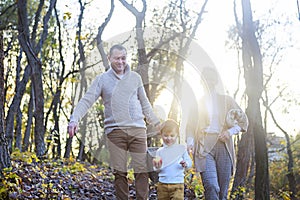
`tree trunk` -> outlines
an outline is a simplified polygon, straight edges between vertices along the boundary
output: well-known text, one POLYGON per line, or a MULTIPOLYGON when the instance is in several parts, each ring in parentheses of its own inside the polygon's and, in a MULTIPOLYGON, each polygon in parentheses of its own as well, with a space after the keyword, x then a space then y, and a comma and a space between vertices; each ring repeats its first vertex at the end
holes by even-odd
POLYGON ((125 0, 120 0, 120 1, 123 5, 127 9, 135 16, 136 20, 136 26, 135 24, 136 32, 136 37, 138 49, 138 66, 137 71, 141 76, 148 99, 149 97, 149 76, 148 72, 149 64, 147 56, 145 47, 144 34, 143 22, 145 18, 145 15, 147 7, 146 0, 142 0, 143 8, 142 6, 142 11, 138 11, 132 4, 130 4, 125 0))
POLYGON ((29 101, 27 117, 27 123, 24 135, 23 141, 23 145, 22 150, 23 152, 28 151, 29 151, 30 139, 31 131, 33 116, 33 102, 32 91, 30 97, 29 101))
MULTIPOLYGON (((23 115, 20 107, 19 105, 17 109, 16 120, 16 126, 15 130, 16 134, 16 140, 15 147, 21 151, 22 143, 22 117, 23 115)), ((20 78, 21 68, 22 50, 21 50, 19 55, 17 59, 16 77, 16 81, 15 79, 16 85, 15 90, 18 91, 18 88, 20 84, 20 78)))
MULTIPOLYGON (((287 170, 287 174, 288 182, 291 193, 291 200, 296 200, 297 198, 297 183, 294 170, 294 160, 291 142, 290 143, 290 138, 288 134, 279 124, 275 118, 274 114, 270 107, 271 106, 266 106, 267 110, 271 115, 273 121, 278 129, 280 129, 284 135, 286 140, 286 145, 288 160, 287 170)), ((264 105, 267 105, 265 102, 264 103, 264 105)))
POLYGON ((27 58, 27 61, 32 70, 31 77, 33 90, 34 106, 34 115, 35 121, 34 132, 35 148, 37 156, 40 157, 45 154, 45 147, 44 136, 45 132, 44 119, 44 100, 42 74, 42 64, 39 58, 37 57, 41 50, 48 33, 48 23, 51 16, 52 11, 57 0, 50 0, 47 12, 43 20, 43 29, 40 37, 38 42, 36 42, 37 28, 40 21, 39 19, 44 5, 44 1, 41 1, 36 12, 34 25, 32 29, 32 36, 30 41, 28 17, 27 10, 27 0, 17 0, 18 14, 18 30, 19 34, 18 38, 21 46, 25 53, 27 58))
POLYGON ((255 153, 256 168, 255 183, 255 199, 266 200, 270 200, 269 182, 268 159, 267 149, 266 142, 266 138, 262 124, 260 105, 259 101, 261 97, 263 89, 263 74, 261 53, 260 50, 255 33, 254 25, 252 17, 252 12, 251 7, 250 0, 242 0, 243 20, 242 51, 244 72, 246 85, 246 93, 248 97, 248 106, 246 112, 249 119, 249 124, 251 124, 249 131, 253 132, 254 137, 255 153))
POLYGON ((65 151, 64 158, 70 158, 71 152, 72 142, 72 138, 67 138, 66 143, 65 151))
MULTIPOLYGON (((59 108, 58 107, 58 102, 54 107, 53 112, 54 110, 54 124, 55 122, 54 131, 54 142, 56 149, 56 154, 52 156, 54 156, 56 158, 61 158, 61 143, 60 136, 59 132, 60 134, 59 121, 59 116, 58 112, 59 108)), ((60 97, 60 94, 59 95, 60 97)))
POLYGON ((26 55, 28 63, 30 66, 32 71, 31 78, 34 94, 34 101, 35 105, 34 110, 35 110, 34 115, 35 119, 34 136, 36 152, 37 156, 41 156, 44 155, 45 150, 44 135, 45 131, 44 122, 44 100, 43 87, 41 62, 37 57, 33 50, 32 46, 30 45, 29 34, 28 18, 27 11, 27 1, 25 0, 23 1, 18 1, 17 6, 18 4, 18 22, 19 38, 20 44, 26 55))
MULTIPOLYGON (((81 63, 81 68, 85 69, 84 68, 86 67, 86 58, 84 50, 84 46, 82 42, 81 37, 82 24, 83 16, 85 8, 81 0, 79 0, 80 6, 80 13, 78 21, 78 28, 79 28, 77 33, 78 37, 78 48, 80 56, 79 62, 78 60, 79 66, 81 63)), ((76 159, 83 160, 83 155, 85 154, 84 150, 85 150, 84 146, 86 145, 85 142, 86 135, 87 129, 87 114, 82 120, 82 121, 79 128, 81 132, 80 137, 81 135, 79 149, 78 155, 76 159)), ((80 93, 79 97, 81 98, 86 93, 88 88, 86 76, 85 71, 86 70, 82 70, 80 74, 81 78, 80 85, 80 93)))
POLYGON ((16 91, 12 102, 10 106, 9 107, 8 113, 6 119, 6 134, 8 142, 8 146, 10 150, 10 153, 12 150, 12 146, 14 135, 14 122, 17 111, 20 106, 22 99, 23 96, 26 90, 26 86, 29 80, 31 72, 31 67, 28 65, 27 64, 24 71, 22 80, 20 81, 16 91))
POLYGON ((144 15, 138 15, 136 19, 136 34, 138 46, 138 73, 141 75, 147 97, 149 98, 149 89, 150 91, 149 84, 149 76, 148 72, 149 68, 149 63, 147 58, 145 46, 145 42, 143 37, 144 31, 142 26, 144 18, 145 18, 145 13, 142 14, 144 15))
MULTIPOLYGON (((56 86, 53 99, 52 100, 51 105, 46 115, 45 126, 47 128, 47 124, 50 114, 53 113, 54 127, 51 134, 51 143, 52 141, 52 135, 54 138, 54 143, 55 145, 53 146, 52 153, 54 158, 60 158, 61 156, 61 137, 59 125, 60 118, 61 100, 62 90, 62 86, 65 80, 66 80, 65 73, 65 64, 62 49, 63 48, 61 34, 62 36, 62 32, 58 14, 57 11, 56 6, 56 4, 54 8, 56 20, 56 24, 58 28, 58 36, 59 50, 58 48, 60 58, 60 62, 62 66, 60 70, 60 73, 56 73, 58 74, 59 84, 56 86)), ((47 145, 47 151, 49 151, 49 145, 47 145)))
MULTIPOLYGON (((249 170, 250 172, 254 169, 249 169, 252 165, 252 163, 255 163, 254 158, 254 144, 253 131, 252 124, 249 124, 248 130, 246 134, 242 134, 241 139, 238 143, 237 160, 236 167, 236 171, 234 177, 233 185, 231 193, 232 196, 235 196, 235 200, 244 198, 244 194, 239 190, 242 188, 248 188, 247 184, 251 178, 249 180, 248 174, 249 176, 249 170)), ((243 38, 242 32, 243 32, 242 28, 238 19, 236 8, 236 1, 234 1, 234 15, 238 32, 241 39, 243 38)), ((236 93, 239 90, 237 89, 236 93)))
POLYGON ((42 72, 41 63, 34 52, 34 50, 31 45, 29 38, 29 29, 27 9, 27 0, 21 0, 17 2, 18 8, 18 22, 19 40, 20 44, 26 55, 28 63, 32 70, 31 79, 34 92, 34 96, 35 108, 34 106, 35 128, 34 132, 35 138, 35 143, 36 153, 39 157, 43 155, 45 151, 44 136, 45 131, 44 122, 44 98, 43 91, 42 72))
POLYGON ((17 111, 16 120, 16 125, 15 129, 16 135, 16 143, 15 147, 21 151, 22 147, 22 121, 23 115, 21 110, 20 107, 19 107, 17 111))
POLYGON ((4 131, 4 85, 4 65, 3 61, 4 61, 3 41, 3 32, 4 31, 0 30, 0 171, 1 173, 3 168, 7 168, 11 166, 10 157, 7 140, 6 139, 4 131))
POLYGON ((248 178, 250 165, 253 158, 252 155, 253 150, 254 151, 253 146, 254 148, 253 139, 253 135, 252 126, 250 123, 248 129, 247 133, 243 134, 238 144, 237 160, 236 167, 236 171, 234 176, 234 180, 231 194, 233 194, 236 192, 235 196, 237 197, 234 199, 244 199, 243 194, 242 194, 237 190, 242 187, 246 187, 247 189, 248 178))
POLYGON ((294 171, 294 162, 291 148, 290 139, 288 135, 286 133, 285 138, 286 136, 287 145, 288 163, 288 171, 287 176, 289 184, 289 186, 291 193, 291 200, 297 200, 297 195, 296 197, 297 191, 297 184, 294 171))
POLYGON ((35 125, 34 130, 35 150, 38 157, 40 157, 44 155, 45 151, 45 147, 44 136, 45 132, 44 121, 44 96, 43 91, 42 72, 41 63, 33 58, 29 58, 28 60, 30 60, 29 62, 33 69, 32 70, 32 77, 31 77, 34 94, 34 100, 35 104, 34 111, 35 125))

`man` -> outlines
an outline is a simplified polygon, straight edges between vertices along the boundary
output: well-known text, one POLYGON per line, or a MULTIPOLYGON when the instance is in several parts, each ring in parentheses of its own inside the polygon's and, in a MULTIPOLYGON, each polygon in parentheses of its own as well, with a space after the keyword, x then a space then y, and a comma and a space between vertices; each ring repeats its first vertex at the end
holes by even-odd
POLYGON ((86 93, 78 103, 72 113, 68 127, 70 138, 74 135, 78 128, 78 123, 95 101, 101 96, 105 108, 104 113, 104 130, 108 140, 108 148, 110 155, 110 162, 115 178, 115 186, 117 199, 123 200, 127 200, 129 195, 129 190, 127 176, 127 160, 129 151, 132 158, 132 164, 135 173, 136 199, 147 199, 149 190, 148 185, 148 175, 146 165, 146 152, 147 144, 146 127, 144 119, 145 117, 149 123, 159 127, 160 122, 153 112, 152 108, 146 95, 141 78, 136 72, 131 71, 127 61, 127 52, 124 46, 119 45, 115 45, 110 48, 108 58, 110 65, 110 69, 106 72, 97 76, 86 93))
POLYGON ((232 98, 226 95, 219 94, 216 88, 218 81, 218 75, 214 68, 203 68, 203 75, 206 85, 206 94, 201 99, 199 103, 199 110, 194 108, 190 114, 186 129, 187 133, 187 144, 188 150, 194 151, 194 158, 196 170, 200 172, 205 191, 204 192, 206 200, 223 200, 227 199, 229 183, 235 166, 235 156, 232 136, 241 132, 246 132, 248 125, 248 120, 246 115, 232 98))

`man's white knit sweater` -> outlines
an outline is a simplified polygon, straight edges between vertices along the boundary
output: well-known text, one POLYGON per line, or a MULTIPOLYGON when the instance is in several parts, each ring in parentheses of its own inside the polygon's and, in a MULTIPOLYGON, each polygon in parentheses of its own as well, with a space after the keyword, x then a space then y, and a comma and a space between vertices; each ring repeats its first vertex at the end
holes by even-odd
POLYGON ((131 71, 129 66, 127 65, 125 69, 125 73, 122 77, 118 76, 112 68, 102 74, 98 75, 89 88, 85 95, 80 100, 76 106, 70 120, 78 123, 98 98, 101 97, 105 108, 104 111, 104 128, 106 135, 115 129, 140 128, 146 128, 144 117, 150 123, 155 125, 159 123, 159 119, 155 116, 150 103, 146 95, 140 75, 135 72, 131 71))

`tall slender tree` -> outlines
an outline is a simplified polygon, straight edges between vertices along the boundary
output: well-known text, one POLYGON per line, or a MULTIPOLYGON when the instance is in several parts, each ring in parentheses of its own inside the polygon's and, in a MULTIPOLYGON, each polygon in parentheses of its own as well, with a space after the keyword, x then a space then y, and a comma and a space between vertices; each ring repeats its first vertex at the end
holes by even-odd
POLYGON ((255 29, 252 16, 252 12, 250 0, 242 0, 243 21, 242 28, 242 53, 244 72, 246 87, 246 92, 248 99, 248 105, 246 111, 247 115, 249 119, 249 127, 248 132, 253 133, 254 137, 255 155, 256 170, 255 177, 255 198, 262 200, 270 200, 269 181, 268 156, 267 152, 266 137, 265 132, 263 128, 262 121, 260 105, 260 99, 262 95, 263 87, 263 72, 262 57, 257 39, 255 33, 255 29))
POLYGON ((3 40, 3 30, 0 30, 0 172, 2 172, 2 168, 6 168, 11 166, 10 157, 8 146, 6 138, 4 131, 4 61, 3 63, 4 59, 3 40))
MULTIPOLYGON (((268 103, 268 97, 266 92, 266 97, 263 101, 267 111, 269 112, 274 123, 279 130, 283 133, 286 140, 286 151, 288 160, 287 169, 287 173, 286 175, 288 179, 288 183, 291 194, 290 193, 291 200, 296 200, 297 198, 296 193, 297 195, 297 183, 295 174, 294 163, 294 159, 293 154, 291 141, 290 137, 288 133, 279 123, 276 118, 272 109, 271 108, 272 103, 276 102, 274 100, 269 106, 268 103)), ((282 91, 281 91, 278 97, 281 96, 282 91)))
POLYGON ((34 114, 35 122, 34 131, 35 147, 37 156, 43 156, 45 152, 45 147, 44 136, 45 132, 44 119, 44 95, 42 75, 42 64, 40 59, 38 56, 42 49, 44 42, 47 37, 48 31, 48 23, 52 13, 56 0, 50 0, 49 3, 48 9, 43 19, 43 29, 41 33, 40 37, 37 36, 38 32, 37 28, 40 21, 41 14, 44 7, 44 1, 40 1, 36 12, 35 19, 31 34, 30 33, 28 18, 27 7, 27 0, 21 0, 17 2, 18 12, 18 24, 19 40, 20 44, 26 55, 28 64, 31 69, 31 78, 33 90, 34 104, 34 114))
MULTIPOLYGON (((81 69, 80 74, 81 79, 80 82, 80 98, 82 97, 87 90, 88 89, 88 85, 86 75, 84 68, 86 65, 86 57, 84 49, 84 45, 82 39, 81 40, 82 34, 82 25, 83 19, 86 3, 83 3, 82 0, 79 0, 80 10, 80 12, 78 20, 78 29, 76 34, 78 39, 78 44, 79 58, 78 63, 81 69)), ((83 160, 84 153, 84 149, 86 137, 87 129, 87 116, 86 116, 82 119, 82 123, 80 123, 81 134, 82 136, 80 141, 78 157, 76 159, 83 160)))
MULTIPOLYGON (((253 170, 251 169, 254 158, 254 148, 253 131, 249 130, 247 133, 242 135, 241 138, 238 143, 237 160, 236 167, 236 171, 234 175, 234 179, 231 193, 234 194, 235 198, 236 199, 243 199, 244 194, 239 191, 240 188, 249 188, 249 181, 251 180, 251 176, 250 174, 253 170)), ((236 7, 236 0, 235 0, 233 8, 235 20, 235 24, 238 35, 235 42, 238 46, 237 47, 238 50, 243 48, 239 46, 240 41, 243 37, 242 33, 243 33, 242 27, 240 22, 239 21, 237 12, 236 7)), ((237 87, 236 94, 239 89, 237 87)), ((242 70, 243 69, 240 69, 240 74, 242 70)))
POLYGON ((149 68, 149 62, 147 58, 145 43, 144 36, 144 30, 143 23, 145 19, 146 9, 147 11, 147 5, 146 0, 142 0, 142 10, 140 11, 135 7, 131 4, 130 4, 125 0, 118 0, 135 16, 136 20, 136 28, 135 26, 137 44, 138 50, 138 67, 137 71, 141 76, 143 83, 144 83, 145 91, 148 97, 149 97, 149 76, 148 72, 149 68))

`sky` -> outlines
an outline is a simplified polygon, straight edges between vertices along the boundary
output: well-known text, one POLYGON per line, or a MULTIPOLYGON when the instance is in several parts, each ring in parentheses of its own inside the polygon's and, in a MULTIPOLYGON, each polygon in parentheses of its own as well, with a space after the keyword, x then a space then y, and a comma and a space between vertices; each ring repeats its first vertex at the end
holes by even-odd
MULTIPOLYGON (((276 18, 279 24, 285 22, 288 17, 291 24, 286 27, 278 26, 271 32, 283 46, 292 42, 293 47, 289 47, 284 50, 284 54, 274 76, 274 80, 271 84, 270 94, 274 99, 278 94, 277 85, 287 85, 287 91, 290 91, 290 98, 295 98, 300 97, 300 83, 299 79, 300 69, 298 58, 300 54, 300 22, 297 15, 297 4, 296 0, 251 0, 254 21, 264 19, 276 18)), ((235 24, 233 13, 233 1, 209 0, 206 8, 206 12, 196 34, 195 41, 208 55, 214 63, 222 78, 225 87, 231 96, 235 90, 237 84, 238 64, 236 51, 229 50, 225 45, 229 26, 235 24)), ((115 11, 111 20, 104 32, 103 39, 107 40, 129 31, 135 26, 135 19, 133 15, 116 0, 115 3, 115 11)), ((286 104, 282 105, 285 102, 274 104, 273 108, 277 111, 276 116, 282 123, 283 128, 294 134, 300 131, 298 117, 300 110, 300 106, 292 106, 287 109, 290 114, 283 114, 282 111, 286 104)), ((110 4, 108 0, 97 0, 95 5, 85 11, 90 14, 90 18, 85 18, 85 20, 95 20, 99 21, 98 27, 108 12, 110 4)), ((159 9, 164 0, 157 1, 155 0, 147 0, 149 10, 155 7, 159 9)), ((159 110, 162 107, 166 108, 169 104, 164 100, 170 97, 167 95, 156 102, 159 110)), ((67 8, 65 2, 59 1, 64 11, 72 11, 73 8, 70 4, 67 8)), ((190 0, 191 4, 196 8, 200 8, 199 0, 190 0)), ((200 79, 196 77, 191 80, 192 84, 196 84, 200 79)), ((279 132, 275 127, 271 127, 269 131, 278 133, 279 132)), ((238 7, 238 11, 241 16, 240 1, 237 1, 238 7)), ((70 0, 74 5, 79 3, 75 0, 70 0)), ((196 74, 191 71, 186 74, 196 74)), ((147 14, 146 18, 151 17, 147 14)))

